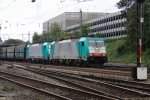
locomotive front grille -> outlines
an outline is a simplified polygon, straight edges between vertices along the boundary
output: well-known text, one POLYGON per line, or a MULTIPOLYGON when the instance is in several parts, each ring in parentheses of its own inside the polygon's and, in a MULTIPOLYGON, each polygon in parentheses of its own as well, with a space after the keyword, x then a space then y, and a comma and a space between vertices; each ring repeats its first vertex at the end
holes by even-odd
POLYGON ((99 53, 100 52, 98 48, 97 50, 96 48, 95 53, 99 53))

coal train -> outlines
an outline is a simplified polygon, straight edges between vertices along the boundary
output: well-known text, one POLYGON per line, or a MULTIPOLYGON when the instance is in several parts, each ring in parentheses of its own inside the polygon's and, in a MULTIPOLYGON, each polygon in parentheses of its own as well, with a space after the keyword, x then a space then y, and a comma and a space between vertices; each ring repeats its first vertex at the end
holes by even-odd
POLYGON ((16 46, 6 47, 2 47, 0 53, 0 59, 3 60, 14 61, 27 62, 49 64, 55 64, 74 65, 83 65, 94 64, 98 64, 102 65, 107 62, 107 57, 106 50, 104 42, 104 38, 88 37, 82 37, 78 39, 71 39, 63 40, 55 42, 48 42, 37 44, 22 45, 16 46))

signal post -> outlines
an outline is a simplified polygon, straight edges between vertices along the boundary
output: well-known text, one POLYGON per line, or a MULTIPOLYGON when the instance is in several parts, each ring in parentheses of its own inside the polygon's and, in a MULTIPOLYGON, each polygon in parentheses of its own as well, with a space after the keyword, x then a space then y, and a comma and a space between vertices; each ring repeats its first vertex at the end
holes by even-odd
POLYGON ((142 64, 142 23, 144 22, 144 18, 142 17, 143 11, 142 13, 142 8, 143 2, 146 0, 136 0, 137 6, 137 66, 135 70, 136 70, 134 74, 135 74, 135 78, 138 80, 146 80, 147 78, 147 67, 143 67, 142 64))

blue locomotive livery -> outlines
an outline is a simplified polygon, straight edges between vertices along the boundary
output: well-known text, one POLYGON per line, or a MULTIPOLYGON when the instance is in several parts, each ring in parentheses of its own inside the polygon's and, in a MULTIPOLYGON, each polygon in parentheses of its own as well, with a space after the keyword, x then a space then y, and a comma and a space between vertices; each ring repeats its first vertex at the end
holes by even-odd
POLYGON ((92 38, 82 37, 84 38, 76 39, 72 39, 64 40, 57 42, 52 43, 50 46, 51 51, 50 52, 50 62, 60 63, 71 64, 75 64, 75 65, 79 64, 83 65, 84 64, 105 64, 103 63, 107 62, 107 58, 106 51, 104 43, 104 39, 102 38, 92 38))
POLYGON ((94 64, 98 64, 102 65, 107 62, 107 57, 106 50, 104 42, 104 38, 86 37, 82 37, 78 39, 70 39, 48 43, 48 42, 43 43, 39 44, 27 45, 18 46, 8 47, 3 47, 0 54, 1 59, 8 60, 18 60, 30 62, 48 63, 55 64, 75 65, 83 65, 94 64))

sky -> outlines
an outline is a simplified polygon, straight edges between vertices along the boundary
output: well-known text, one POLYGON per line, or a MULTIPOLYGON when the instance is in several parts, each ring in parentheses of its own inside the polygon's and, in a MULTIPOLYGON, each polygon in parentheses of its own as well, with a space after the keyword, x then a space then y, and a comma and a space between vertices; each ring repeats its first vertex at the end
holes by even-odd
POLYGON ((119 11, 116 6, 116 3, 120 0, 36 0, 36 2, 31 2, 31 0, 0 0, 0 24, 1 28, 0 32, 0 36, 3 41, 11 38, 16 39, 20 39, 26 41, 28 41, 28 38, 31 42, 32 40, 32 36, 34 32, 38 32, 38 34, 41 34, 42 32, 42 23, 64 12, 78 12, 81 10, 80 9, 84 12, 104 12, 111 13, 119 11))

